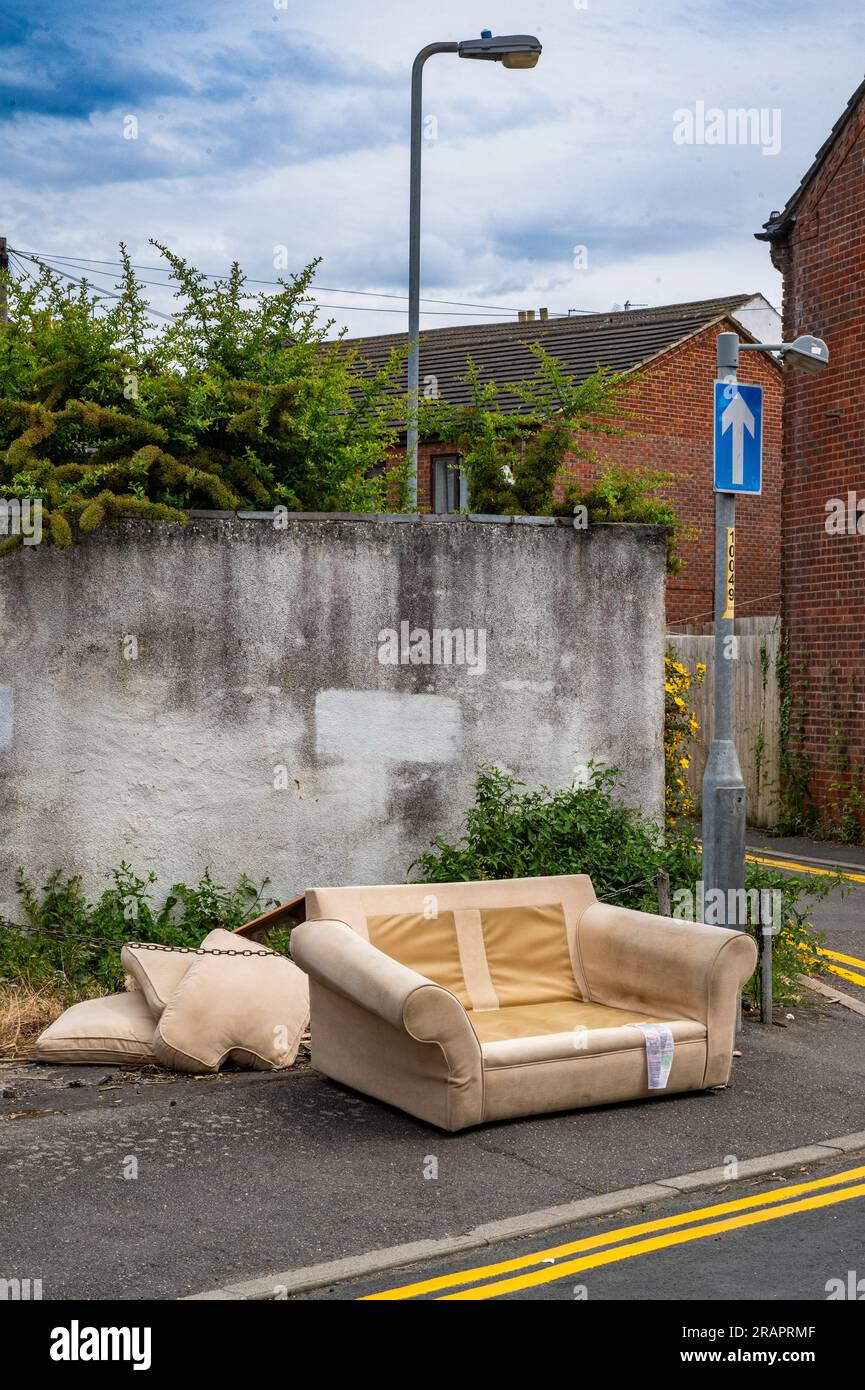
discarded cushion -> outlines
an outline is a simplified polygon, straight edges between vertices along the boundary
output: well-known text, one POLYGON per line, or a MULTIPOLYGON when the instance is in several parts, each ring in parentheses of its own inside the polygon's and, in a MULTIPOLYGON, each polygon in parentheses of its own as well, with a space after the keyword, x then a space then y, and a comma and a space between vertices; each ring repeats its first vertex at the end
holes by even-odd
POLYGON ((34 1056, 39 1061, 78 1064, 130 1064, 154 1062, 151 1044, 156 1022, 142 993, 132 992, 94 998, 77 1003, 69 1008, 41 1034, 35 1045, 34 1056))
POLYGON ((294 1060, 309 1018, 308 977, 287 958, 260 946, 241 942, 236 935, 218 927, 203 940, 202 949, 239 952, 248 949, 256 955, 197 955, 163 1010, 153 1040, 154 1057, 165 1067, 186 1072, 217 1072, 226 1061, 260 1070, 274 1070, 289 1067, 294 1060))
POLYGON ((121 962, 125 970, 142 992, 152 1013, 154 1022, 158 1021, 169 999, 188 971, 195 957, 194 953, 174 950, 154 950, 143 944, 139 946, 127 944, 121 950, 121 962))

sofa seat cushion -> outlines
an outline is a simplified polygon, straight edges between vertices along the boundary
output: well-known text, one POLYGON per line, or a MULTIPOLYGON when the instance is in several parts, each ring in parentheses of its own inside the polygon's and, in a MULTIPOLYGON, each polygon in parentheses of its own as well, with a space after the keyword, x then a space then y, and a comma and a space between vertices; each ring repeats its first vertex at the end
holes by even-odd
POLYGON ((545 1061, 562 1060, 630 1049, 645 1049, 644 1035, 635 1026, 641 1024, 663 1023, 670 1028, 675 1043, 706 1040, 706 1027, 691 1019, 668 1019, 594 1003, 567 1000, 549 1004, 540 1004, 469 1013, 469 1017, 480 1042, 485 1069, 545 1061))
POLYGON ((134 1065, 154 1062, 152 1040, 156 1024, 143 994, 137 991, 83 1000, 71 1006, 40 1035, 34 1048, 34 1059, 44 1062, 75 1064, 134 1065))

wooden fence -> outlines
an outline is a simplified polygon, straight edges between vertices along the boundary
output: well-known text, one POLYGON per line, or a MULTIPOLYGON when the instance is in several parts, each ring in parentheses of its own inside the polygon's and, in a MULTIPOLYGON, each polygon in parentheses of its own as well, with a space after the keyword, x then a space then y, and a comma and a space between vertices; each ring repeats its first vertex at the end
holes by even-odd
MULTIPOLYGON (((737 618, 735 627, 738 643, 735 688, 735 720, 737 749, 747 792, 747 814, 749 824, 768 828, 776 824, 779 768, 779 697, 776 668, 780 637, 780 619, 773 617, 737 618)), ((700 725, 700 733, 692 746, 692 759, 688 774, 690 788, 698 809, 701 801, 701 785, 709 745, 713 736, 713 656, 714 640, 712 624, 683 624, 668 633, 669 642, 681 662, 692 671, 700 661, 707 667, 703 687, 691 690, 691 704, 700 725)))

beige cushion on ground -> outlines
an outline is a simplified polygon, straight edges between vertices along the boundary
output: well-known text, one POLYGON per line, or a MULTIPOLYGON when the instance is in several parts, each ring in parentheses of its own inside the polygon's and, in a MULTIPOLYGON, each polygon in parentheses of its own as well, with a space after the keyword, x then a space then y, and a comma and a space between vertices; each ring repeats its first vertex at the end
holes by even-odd
POLYGON ((133 1064, 153 1061, 152 1043, 155 1021, 142 993, 132 992, 85 1000, 70 1007, 41 1034, 35 1046, 34 1056, 39 1061, 63 1063, 133 1064))
POLYGON ((127 944, 121 950, 121 962, 125 970, 144 995, 155 1021, 159 1019, 168 1001, 196 958, 193 953, 149 949, 146 945, 138 946, 127 944))
POLYGON ((256 955, 197 955, 163 1010, 153 1041, 154 1053, 160 1064, 179 1071, 216 1072, 227 1061, 262 1070, 280 1069, 292 1065, 309 1018, 308 980, 290 960, 271 951, 258 955, 265 948, 240 942, 235 934, 217 928, 202 941, 204 951, 252 951, 256 955))

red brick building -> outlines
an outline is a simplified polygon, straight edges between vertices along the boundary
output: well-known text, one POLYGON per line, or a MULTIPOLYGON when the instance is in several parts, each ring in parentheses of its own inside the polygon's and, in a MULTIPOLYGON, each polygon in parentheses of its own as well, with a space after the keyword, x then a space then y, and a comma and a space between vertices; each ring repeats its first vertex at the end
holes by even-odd
MULTIPOLYGON (((628 408, 634 417, 628 437, 586 441, 610 463, 667 471, 674 477, 668 494, 680 519, 693 533, 680 544, 685 568, 669 580, 667 610, 670 623, 707 622, 713 611, 714 521, 711 404, 717 333, 734 329, 746 340, 776 341, 780 326, 778 316, 761 296, 740 296, 640 310, 432 330, 421 335, 420 390, 431 384, 447 402, 466 402, 469 392, 461 381, 469 354, 485 378, 497 383, 501 406, 519 411, 521 402, 506 393, 508 384, 531 376, 535 362, 527 348, 538 341, 579 381, 601 364, 636 377, 628 408)), ((743 355, 739 380, 764 386, 764 489, 762 497, 741 499, 737 514, 737 612, 743 616, 776 614, 780 603, 781 427, 783 372, 774 359, 756 352, 743 355)), ((454 511, 470 503, 454 464, 458 457, 444 444, 423 444, 419 450, 419 506, 436 511, 454 511)), ((370 338, 356 344, 371 364, 383 363, 392 347, 405 344, 404 334, 370 338)), ((582 481, 591 477, 591 469, 576 456, 571 469, 582 481)))
POLYGON ((812 810, 829 826, 850 834, 865 823, 865 405, 865 82, 854 95, 784 210, 773 214, 758 237, 769 242, 773 262, 784 276, 784 338, 809 331, 827 340, 831 363, 819 376, 788 372, 784 413, 785 471, 782 541, 783 618, 788 639, 793 717, 788 736, 788 756, 791 764, 788 793, 793 810, 812 810))

